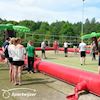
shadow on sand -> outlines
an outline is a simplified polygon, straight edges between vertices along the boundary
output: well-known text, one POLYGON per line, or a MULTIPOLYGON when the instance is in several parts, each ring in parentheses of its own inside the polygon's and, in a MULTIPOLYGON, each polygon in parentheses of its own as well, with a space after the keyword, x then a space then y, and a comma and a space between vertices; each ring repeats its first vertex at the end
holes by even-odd
POLYGON ((37 78, 33 79, 29 79, 23 80, 23 84, 21 85, 26 85, 37 84, 41 84, 52 83, 56 81, 54 80, 47 80, 50 78, 44 78, 46 79, 40 78, 37 78))

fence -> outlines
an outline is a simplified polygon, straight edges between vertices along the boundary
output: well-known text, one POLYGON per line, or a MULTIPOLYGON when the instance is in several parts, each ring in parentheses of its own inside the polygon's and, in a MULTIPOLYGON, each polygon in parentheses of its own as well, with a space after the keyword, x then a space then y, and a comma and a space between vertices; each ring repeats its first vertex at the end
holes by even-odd
POLYGON ((26 33, 24 37, 24 39, 27 43, 29 40, 33 40, 35 44, 35 46, 40 46, 40 44, 44 39, 46 41, 48 45, 52 46, 52 45, 54 41, 54 40, 58 40, 59 41, 59 45, 62 46, 63 46, 64 41, 68 41, 67 42, 72 44, 78 46, 78 45, 80 41, 80 37, 78 36, 71 36, 59 35, 61 36, 55 35, 50 35, 46 34, 48 35, 44 34, 32 34, 26 33))
MULTIPOLYGON (((80 41, 80 36, 72 36, 60 35, 56 35, 44 34, 40 34, 26 33, 20 33, 16 34, 17 37, 21 37, 23 40, 23 42, 24 46, 26 46, 28 41, 31 40, 35 41, 34 42, 34 45, 37 47, 39 47, 42 41, 45 40, 46 40, 46 44, 50 45, 48 46, 52 46, 52 45, 54 41, 54 40, 58 40, 59 42, 59 44, 62 48, 64 41, 68 41, 67 42, 72 44, 71 46, 70 44, 71 48, 73 45, 78 46, 78 45, 80 41)), ((0 46, 2 46, 2 44, 4 41, 4 36, 3 32, 0 32, 0 46)), ((84 41, 88 44, 91 44, 88 42, 92 42, 90 40, 86 40, 84 41)))

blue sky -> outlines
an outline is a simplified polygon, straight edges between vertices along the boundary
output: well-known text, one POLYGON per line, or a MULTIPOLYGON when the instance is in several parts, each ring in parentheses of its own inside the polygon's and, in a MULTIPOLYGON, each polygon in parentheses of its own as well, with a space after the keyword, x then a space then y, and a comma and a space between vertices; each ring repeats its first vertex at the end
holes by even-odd
MULTIPOLYGON (((50 23, 52 22, 61 21, 68 21, 73 23, 76 22, 82 21, 82 13, 83 1, 81 0, 0 0, 0 18, 10 20, 14 20, 18 21, 28 19, 26 20, 42 21, 46 21, 50 23)), ((91 20, 94 16, 97 22, 98 20, 100 23, 100 8, 99 3, 100 5, 100 0, 85 0, 84 5, 84 21, 87 18, 91 20)))

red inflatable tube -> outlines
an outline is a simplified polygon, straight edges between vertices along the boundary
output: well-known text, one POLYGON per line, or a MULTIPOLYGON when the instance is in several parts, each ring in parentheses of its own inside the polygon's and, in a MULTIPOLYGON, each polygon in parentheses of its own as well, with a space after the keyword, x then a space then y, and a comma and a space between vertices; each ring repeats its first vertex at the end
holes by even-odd
MULTIPOLYGON (((54 50, 54 48, 52 47, 47 47, 44 49, 48 51, 49 50, 54 50)), ((40 51, 41 49, 41 47, 36 47, 36 51, 40 51)), ((0 51, 2 51, 2 48, 0 48, 0 51)))
MULTIPOLYGON (((68 52, 75 52, 75 48, 68 48, 68 52)), ((54 50, 54 48, 52 47, 46 47, 45 51, 46 49, 47 51, 50 50, 54 50)), ((42 49, 39 47, 37 47, 36 50, 39 51, 42 49)), ((64 51, 64 48, 60 48, 57 50, 64 51)), ((90 50, 86 50, 86 53, 89 54, 90 54, 90 50)), ((76 52, 79 52, 79 49, 77 47, 76 52)))
MULTIPOLYGON (((52 47, 46 47, 45 49, 46 51, 53 50, 55 49, 52 47)), ((75 48, 68 48, 68 52, 75 52, 75 48)), ((40 51, 41 49, 41 47, 36 47, 36 51, 40 51)), ((64 51, 64 48, 60 48, 57 50, 64 51)), ((86 50, 86 53, 89 54, 90 54, 90 50, 86 50)), ((76 51, 79 52, 79 51, 78 47, 76 51)), ((1 51, 3 49, 1 48, 0 48, 1 51)))
POLYGON ((66 67, 62 65, 55 64, 50 62, 42 61, 39 59, 40 60, 36 60, 34 64, 35 69, 37 69, 41 72, 43 72, 50 75, 51 76, 61 80, 67 83, 69 83, 73 85, 76 85, 75 92, 76 93, 72 95, 67 97, 68 98, 73 97, 74 99, 72 100, 77 100, 78 96, 77 93, 78 95, 78 91, 85 90, 86 90, 96 95, 100 96, 100 75, 98 74, 93 73, 84 71, 81 70, 68 67, 66 67))
POLYGON ((79 83, 78 83, 75 88, 74 91, 75 93, 66 97, 68 100, 78 100, 78 92, 83 90, 87 90, 87 81, 83 81, 79 83))
MULTIPOLYGON (((75 52, 75 48, 68 48, 68 52, 75 52)), ((45 51, 46 49, 47 51, 50 50, 54 50, 54 48, 52 47, 46 47, 45 51)), ((39 51, 42 49, 39 47, 37 47, 36 50, 39 51)), ((57 50, 64 51, 64 48, 60 48, 57 50)), ((90 50, 86 50, 86 53, 89 54, 90 54, 90 50)), ((77 47, 76 52, 79 52, 79 49, 77 47)))

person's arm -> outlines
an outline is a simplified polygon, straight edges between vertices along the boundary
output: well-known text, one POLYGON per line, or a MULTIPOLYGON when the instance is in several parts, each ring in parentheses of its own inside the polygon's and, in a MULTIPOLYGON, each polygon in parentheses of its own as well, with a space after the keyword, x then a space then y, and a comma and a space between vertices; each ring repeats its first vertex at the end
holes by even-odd
POLYGON ((34 57, 35 57, 39 56, 37 55, 36 52, 34 48, 34 57))
POLYGON ((46 48, 46 43, 44 43, 44 48, 46 48))
POLYGON ((53 42, 53 46, 54 48, 54 44, 53 42))
POLYGON ((26 48, 26 51, 28 51, 28 45, 26 48))
POLYGON ((79 53, 80 51, 80 43, 78 47, 79 49, 79 53))
POLYGON ((78 47, 80 50, 80 43, 78 47))
POLYGON ((24 59, 26 59, 26 49, 23 45, 23 47, 24 59))

